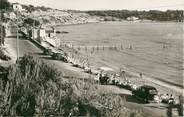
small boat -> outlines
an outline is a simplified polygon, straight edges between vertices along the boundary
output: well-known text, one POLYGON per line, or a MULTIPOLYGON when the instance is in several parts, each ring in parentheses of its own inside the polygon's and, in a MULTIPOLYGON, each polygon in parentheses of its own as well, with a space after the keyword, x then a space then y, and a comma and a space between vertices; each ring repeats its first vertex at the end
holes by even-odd
POLYGON ((57 34, 68 34, 70 32, 64 31, 56 31, 57 34))

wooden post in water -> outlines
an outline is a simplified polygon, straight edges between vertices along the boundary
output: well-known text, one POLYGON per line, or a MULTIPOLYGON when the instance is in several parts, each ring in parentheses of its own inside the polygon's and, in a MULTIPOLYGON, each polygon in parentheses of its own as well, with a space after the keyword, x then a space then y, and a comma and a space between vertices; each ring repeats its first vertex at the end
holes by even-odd
POLYGON ((85 45, 85 51, 87 51, 87 47, 85 45))
POLYGON ((111 49, 110 45, 109 47, 108 47, 110 51, 111 49))
POLYGON ((73 44, 71 44, 72 50, 73 48, 73 44))
POLYGON ((114 47, 114 50, 117 50, 116 44, 114 47))

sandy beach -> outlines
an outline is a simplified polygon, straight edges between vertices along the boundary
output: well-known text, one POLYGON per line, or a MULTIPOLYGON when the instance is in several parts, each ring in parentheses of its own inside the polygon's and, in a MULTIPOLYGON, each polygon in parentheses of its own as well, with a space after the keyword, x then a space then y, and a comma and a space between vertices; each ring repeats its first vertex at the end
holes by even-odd
MULTIPOLYGON (((122 68, 126 71, 132 75, 131 80, 136 79, 136 82, 141 82, 145 83, 144 80, 150 82, 149 84, 155 85, 155 84, 159 85, 156 87, 162 87, 161 89, 165 90, 164 87, 168 88, 170 93, 177 92, 175 93, 181 94, 183 89, 182 64, 182 34, 180 30, 177 30, 177 28, 182 28, 180 24, 168 22, 164 24, 165 23, 134 23, 122 22, 115 23, 109 22, 111 23, 90 24, 69 26, 57 27, 57 30, 64 31, 68 31, 70 34, 57 35, 61 40, 62 44, 72 45, 72 48, 79 52, 82 56, 88 60, 92 68, 98 68, 103 66, 112 68, 116 74, 118 73, 120 68, 122 68), (143 34, 142 30, 138 30, 142 26, 148 33, 143 34), (166 31, 162 34, 158 32, 168 27, 168 31, 166 31), (139 79, 139 73, 143 72, 143 79, 139 79), (109 47, 116 47, 116 50, 110 49, 109 51, 109 47), (132 44, 133 49, 128 48, 132 44), (131 29, 134 32, 129 33, 131 29), (166 49, 162 47, 166 45, 166 49), (160 29, 157 30, 158 26, 160 29), (113 30, 114 28, 113 32, 109 32, 113 30)), ((77 54, 75 58, 80 58, 77 54)))

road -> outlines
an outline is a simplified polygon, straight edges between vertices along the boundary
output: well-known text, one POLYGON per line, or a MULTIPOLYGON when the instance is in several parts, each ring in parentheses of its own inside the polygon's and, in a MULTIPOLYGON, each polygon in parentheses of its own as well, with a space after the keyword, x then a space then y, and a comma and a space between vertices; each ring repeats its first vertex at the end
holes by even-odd
MULTIPOLYGON (((51 57, 50 56, 46 56, 42 54, 42 50, 41 50, 35 45, 30 41, 25 39, 19 39, 18 43, 19 43, 18 45, 19 49, 18 56, 21 57, 26 54, 29 53, 31 53, 38 57, 43 59, 45 61, 53 66, 62 72, 64 76, 70 76, 68 75, 75 77, 73 76, 77 77, 76 76, 83 78, 82 77, 88 78, 89 76, 89 75, 85 73, 84 72, 82 76, 77 73, 78 72, 82 72, 82 70, 78 68, 73 67, 70 65, 66 63, 59 61, 55 60, 51 60, 51 57)), ((6 38, 6 45, 8 49, 8 51, 10 55, 13 59, 14 62, 17 58, 17 45, 16 38, 6 38)))
MULTIPOLYGON (((91 76, 88 74, 83 72, 81 69, 73 67, 70 63, 66 63, 59 61, 55 60, 51 60, 51 58, 42 54, 42 50, 41 50, 35 45, 30 41, 25 39, 19 39, 19 55, 17 56, 21 57, 25 54, 29 53, 33 53, 33 55, 40 58, 56 68, 61 72, 62 72, 64 76, 76 77, 81 78, 88 78, 91 76)), ((165 107, 164 109, 163 107, 161 110, 159 106, 155 106, 158 104, 153 104, 154 106, 142 104, 140 104, 134 101, 132 101, 131 96, 131 92, 127 90, 118 88, 119 87, 111 86, 99 86, 101 91, 106 91, 112 93, 113 91, 113 93, 121 95, 122 97, 126 97, 127 101, 126 106, 133 109, 138 110, 142 109, 141 110, 146 113, 151 117, 158 117, 162 115, 165 115, 166 111, 165 107)), ((11 56, 16 60, 17 47, 16 38, 6 38, 6 46, 8 47, 8 51, 11 56)))

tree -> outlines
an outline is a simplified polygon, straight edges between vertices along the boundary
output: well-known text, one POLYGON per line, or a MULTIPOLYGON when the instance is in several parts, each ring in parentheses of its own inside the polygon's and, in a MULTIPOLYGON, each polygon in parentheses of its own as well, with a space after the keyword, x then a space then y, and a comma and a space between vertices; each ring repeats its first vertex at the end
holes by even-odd
POLYGON ((5 27, 2 25, 0 25, 0 46, 6 44, 4 42, 5 40, 4 39, 6 35, 5 34, 5 27))
POLYGON ((3 17, 4 10, 6 10, 10 9, 10 5, 11 6, 9 2, 6 0, 0 0, 0 20, 4 20, 3 17))
POLYGON ((24 25, 27 24, 31 26, 36 25, 34 26, 39 26, 40 24, 41 23, 37 20, 35 20, 31 18, 28 18, 24 20, 24 25), (34 25, 34 23, 35 23, 35 24, 34 25))
POLYGON ((0 0, 0 10, 5 10, 10 8, 10 3, 6 0, 0 0))

